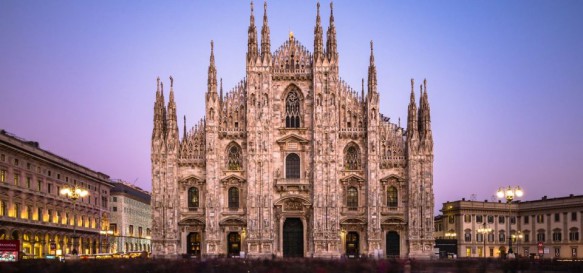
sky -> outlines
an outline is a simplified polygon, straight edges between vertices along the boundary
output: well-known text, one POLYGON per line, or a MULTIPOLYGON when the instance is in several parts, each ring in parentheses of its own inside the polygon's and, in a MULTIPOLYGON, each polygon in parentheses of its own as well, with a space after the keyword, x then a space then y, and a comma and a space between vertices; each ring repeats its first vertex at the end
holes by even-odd
MULTIPOLYGON (((504 186, 521 186, 525 192, 524 200, 583 194, 583 90, 583 38, 581 34, 583 1, 497 0, 445 1, 334 1, 334 13, 340 59, 340 76, 358 91, 361 78, 366 78, 370 52, 369 43, 373 39, 382 113, 405 126, 411 77, 419 84, 426 77, 435 145, 434 186, 436 211, 443 202, 462 199, 491 200, 498 188, 504 186)), ((150 146, 157 76, 169 86, 168 76, 173 76, 181 136, 184 114, 189 128, 203 117, 210 43, 214 39, 217 70, 227 92, 244 77, 249 9, 249 1, 75 1, 71 0, 39 1, 1 0, 0 8, 0 128, 26 139, 40 142, 42 148, 117 179, 125 180, 147 190, 151 189, 150 146)), ((268 1, 268 12, 272 50, 277 49, 293 30, 295 38, 312 51, 316 1, 268 1)), ((260 32, 263 17, 262 1, 255 1, 256 24, 260 32)), ((328 28, 329 2, 322 2, 321 10, 324 31, 328 28)))

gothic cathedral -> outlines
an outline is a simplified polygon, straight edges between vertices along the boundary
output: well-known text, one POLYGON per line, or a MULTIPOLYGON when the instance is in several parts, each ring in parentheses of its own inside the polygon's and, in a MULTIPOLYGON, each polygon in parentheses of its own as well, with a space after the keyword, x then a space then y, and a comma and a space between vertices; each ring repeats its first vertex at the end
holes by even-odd
POLYGON ((155 104, 151 152, 152 174, 152 249, 154 257, 176 257, 182 255, 201 257, 345 257, 372 256, 429 258, 433 251, 433 143, 426 81, 421 86, 419 106, 416 102, 412 79, 406 130, 379 113, 379 95, 372 41, 366 93, 364 78, 361 92, 357 92, 340 79, 336 35, 332 5, 325 44, 318 3, 312 54, 291 33, 288 40, 272 53, 266 3, 260 41, 258 36, 251 2, 251 10, 246 59, 246 77, 230 91, 223 94, 222 82, 218 84, 212 41, 208 71, 208 88, 205 95, 206 115, 191 129, 179 135, 172 77, 167 106, 164 99, 163 83, 158 79, 155 104))

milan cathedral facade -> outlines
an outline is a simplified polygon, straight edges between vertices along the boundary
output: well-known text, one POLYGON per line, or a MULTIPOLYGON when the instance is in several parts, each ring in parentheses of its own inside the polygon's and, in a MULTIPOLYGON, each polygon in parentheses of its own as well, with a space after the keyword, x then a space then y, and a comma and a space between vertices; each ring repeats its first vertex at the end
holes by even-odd
POLYGON ((158 78, 151 151, 152 175, 152 249, 154 257, 174 257, 185 255, 209 257, 234 256, 259 257, 357 257, 361 255, 372 255, 421 258, 430 256, 433 251, 433 142, 426 82, 421 85, 419 104, 416 103, 412 79, 406 131, 379 113, 379 95, 372 43, 366 90, 364 78, 361 92, 357 92, 340 79, 336 35, 332 5, 325 43, 318 4, 312 53, 290 34, 289 40, 272 52, 266 4, 260 40, 251 4, 245 79, 223 95, 222 81, 218 83, 212 41, 208 74, 208 88, 205 95, 206 115, 191 129, 179 134, 172 77, 167 105, 162 84, 158 78))

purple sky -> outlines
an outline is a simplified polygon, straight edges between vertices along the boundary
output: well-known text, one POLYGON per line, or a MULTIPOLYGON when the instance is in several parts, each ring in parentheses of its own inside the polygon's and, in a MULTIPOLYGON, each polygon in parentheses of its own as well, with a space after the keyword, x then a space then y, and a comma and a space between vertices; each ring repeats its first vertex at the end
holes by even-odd
MULTIPOLYGON (((405 125, 410 77, 419 83, 427 77, 435 143, 434 185, 436 205, 476 194, 478 200, 490 199, 499 186, 522 185, 526 194, 524 199, 538 199, 545 195, 552 197, 583 193, 583 107, 583 38, 581 34, 583 1, 482 1, 336 1, 334 5, 341 75, 353 88, 360 90, 360 79, 366 77, 369 53, 369 40, 374 40, 382 112, 405 125)), ((21 137, 40 142, 41 147, 93 169, 151 190, 150 148, 156 76, 168 83, 168 76, 174 76, 180 128, 185 114, 189 128, 203 116, 210 40, 214 39, 218 75, 223 78, 226 92, 244 77, 249 9, 248 1, 78 1, 32 1, 2 0, 0 9, 0 127, 21 137)), ((268 10, 272 49, 278 48, 287 38, 290 29, 301 43, 312 50, 316 1, 269 1, 268 10)), ((329 2, 322 2, 321 13, 325 30, 328 26, 329 2)), ((261 26, 263 2, 255 2, 256 25, 261 26)))

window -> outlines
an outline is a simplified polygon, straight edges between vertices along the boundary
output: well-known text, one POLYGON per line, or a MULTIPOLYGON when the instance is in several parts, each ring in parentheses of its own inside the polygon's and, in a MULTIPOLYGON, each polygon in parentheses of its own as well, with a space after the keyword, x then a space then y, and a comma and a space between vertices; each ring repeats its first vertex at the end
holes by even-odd
POLYGON ((554 216, 554 221, 556 222, 560 222, 560 214, 559 213, 555 213, 554 216))
POLYGON ((0 182, 6 182, 6 170, 0 170, 0 182))
POLYGON ((198 188, 194 187, 190 187, 188 193, 188 207, 191 208, 198 208, 199 206, 199 192, 198 188))
POLYGON ((494 242, 494 233, 488 233, 488 242, 494 242))
POLYGON ((483 221, 483 216, 481 215, 477 215, 476 218, 476 222, 478 223, 482 223, 483 221))
POLYGON ((48 221, 49 223, 53 221, 53 211, 49 209, 48 212, 48 221))
POLYGON ((528 232, 524 232, 523 237, 525 243, 531 242, 530 241, 530 233, 528 232))
POLYGON ((52 184, 47 184, 47 190, 49 194, 52 193, 52 184))
POLYGON ((500 231, 499 234, 499 242, 505 242, 505 233, 504 231, 500 231))
POLYGON ((494 216, 487 216, 488 223, 494 223, 494 216))
POLYGON ((36 219, 34 220, 41 221, 42 221, 43 216, 42 213, 42 208, 40 207, 37 208, 37 212, 36 219))
POLYGON ((571 215, 571 221, 577 221, 577 212, 572 212, 571 215))
POLYGON ((542 215, 536 215, 536 222, 539 223, 544 223, 544 215, 540 214, 542 215))
POLYGON ((503 216, 499 216, 498 222, 501 224, 505 223, 505 217, 503 216))
POLYGON ((537 241, 540 242, 545 242, 545 234, 544 230, 539 230, 537 233, 537 241))
POLYGON ((464 222, 466 223, 470 223, 471 221, 471 215, 467 214, 465 215, 464 216, 464 222))
POLYGON ((471 242, 471 230, 465 230, 464 235, 464 241, 467 242, 471 242))
POLYGON ((32 179, 31 177, 27 177, 26 180, 26 184, 28 189, 32 188, 31 187, 31 183, 32 179))
POLYGON ((477 235, 476 233, 476 241, 479 242, 483 242, 484 238, 484 235, 482 233, 478 233, 477 235))
POLYGON ((553 232, 552 236, 553 242, 560 242, 562 240, 562 236, 561 231, 560 229, 557 229, 553 230, 553 232))
POLYGON ((113 206, 112 209, 113 212, 117 212, 117 207, 115 206, 113 206))
POLYGON ((152 229, 148 228, 146 230, 146 236, 151 236, 151 230, 152 229))
POLYGON ((228 205, 230 209, 238 209, 239 207, 239 189, 235 187, 231 187, 228 192, 228 205))
POLYGON ((300 178, 300 158, 297 154, 293 153, 290 153, 286 158, 286 178, 300 178))
POLYGON ((347 206, 349 210, 356 210, 358 206, 358 190, 355 188, 357 187, 349 187, 347 191, 347 206))
POLYGON ((569 241, 579 241, 579 232, 577 228, 571 228, 569 232, 569 241))
POLYGON ((25 218, 31 220, 32 218, 32 208, 29 206, 27 206, 26 209, 26 214, 25 218))
POLYGON ((129 235, 132 236, 133 236, 134 230, 134 226, 133 225, 129 225, 129 235))
POLYGON ((20 205, 19 203, 15 203, 14 207, 15 209, 14 217, 16 218, 20 218, 21 216, 21 210, 20 205))
POLYGON ((42 191, 42 180, 38 180, 37 183, 37 189, 39 192, 42 191))
POLYGON ((7 216, 7 205, 5 201, 1 200, 0 201, 0 216, 7 216))
POLYGON ((242 160, 241 151, 240 147, 236 144, 231 144, 229 148, 228 149, 228 157, 227 166, 228 170, 238 170, 242 169, 242 160))
POLYGON ((19 164, 19 160, 15 158, 14 161, 14 165, 18 166, 19 164))
POLYGON ((346 170, 356 170, 360 169, 360 154, 356 145, 350 145, 345 151, 345 158, 344 162, 346 170))
POLYGON ((107 201, 108 201, 106 196, 102 196, 102 206, 103 208, 107 208, 108 206, 107 201))
POLYGON ((454 222, 454 217, 455 216, 452 215, 448 216, 448 222, 451 224, 455 223, 454 222))
POLYGON ((0 157, 0 161, 4 162, 5 160, 5 154, 1 154, 0 157))
POLYGON ((391 186, 387 188, 387 206, 390 207, 398 207, 398 192, 396 188, 397 187, 391 186))
POLYGON ((115 196, 113 197, 112 198, 112 202, 117 202, 117 197, 115 196))
POLYGON ((142 233, 142 227, 138 227, 138 237, 140 237, 141 238, 143 234, 142 233))
POLYGON ((19 186, 20 178, 19 180, 20 176, 19 174, 14 174, 14 184, 15 186, 19 186))
POLYGON ((516 224, 516 218, 517 217, 513 216, 511 217, 510 218, 510 223, 512 224, 516 224))
POLYGON ((299 128, 300 126, 300 100, 296 90, 289 92, 286 98, 286 104, 285 102, 286 110, 286 128, 299 128))
POLYGON ((525 216, 524 217, 524 224, 529 224, 529 216, 527 215, 525 216))
POLYGON ((117 234, 117 224, 110 224, 110 225, 109 229, 115 234, 117 234))

